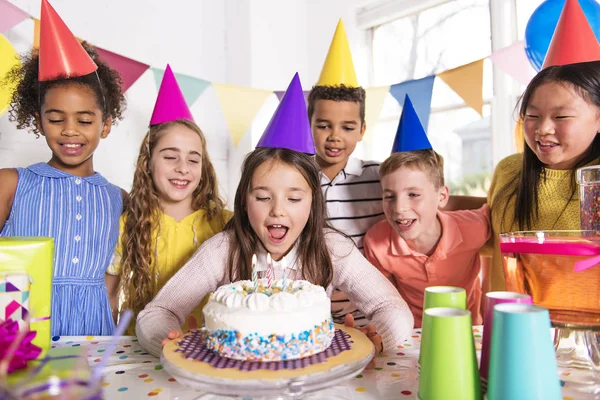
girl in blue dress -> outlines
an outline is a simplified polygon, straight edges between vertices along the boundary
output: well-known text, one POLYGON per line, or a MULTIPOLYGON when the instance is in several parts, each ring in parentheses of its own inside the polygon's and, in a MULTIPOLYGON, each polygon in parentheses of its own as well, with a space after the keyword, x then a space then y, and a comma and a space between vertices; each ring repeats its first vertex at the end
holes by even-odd
MULTIPOLYGON (((32 50, 24 59, 22 65, 9 72, 8 78, 18 83, 11 102, 10 118, 18 127, 44 137, 52 153, 49 162, 35 164, 26 168, 0 169, 0 236, 43 236, 55 238, 54 272, 51 311, 51 335, 111 335, 114 330, 114 323, 107 295, 105 272, 111 260, 119 232, 119 217, 123 209, 122 190, 94 171, 93 155, 100 141, 109 135, 113 123, 121 118, 125 103, 121 90, 121 80, 118 73, 99 60, 94 49, 77 41, 58 38, 58 43, 53 42, 54 38, 42 35, 39 53, 32 50), (62 59, 56 56, 56 47, 60 47, 62 59)), ((42 34, 46 22, 42 19, 42 34)))

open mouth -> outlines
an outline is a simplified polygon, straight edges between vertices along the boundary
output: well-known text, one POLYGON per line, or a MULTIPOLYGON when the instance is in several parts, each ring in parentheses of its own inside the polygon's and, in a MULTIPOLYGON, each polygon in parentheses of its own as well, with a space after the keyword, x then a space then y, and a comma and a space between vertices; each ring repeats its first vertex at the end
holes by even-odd
POLYGON ((183 189, 187 188, 190 182, 191 181, 185 180, 170 179, 169 181, 171 185, 178 189, 183 189))
POLYGON ((280 243, 284 241, 287 235, 289 228, 283 225, 277 224, 271 224, 273 225, 268 225, 267 228, 269 235, 269 239, 274 243, 280 243))
POLYGON ((342 149, 331 147, 325 147, 325 151, 328 157, 336 157, 340 155, 342 151, 342 149))
POLYGON ((402 230, 409 230, 413 225, 416 221, 416 219, 398 219, 400 220, 396 220, 396 224, 399 229, 402 230))
POLYGON ((80 153, 83 150, 84 144, 80 143, 59 143, 63 153, 71 155, 76 155, 80 153))
POLYGON ((538 146, 541 150, 550 150, 559 146, 559 144, 554 142, 548 142, 536 141, 536 142, 538 146))

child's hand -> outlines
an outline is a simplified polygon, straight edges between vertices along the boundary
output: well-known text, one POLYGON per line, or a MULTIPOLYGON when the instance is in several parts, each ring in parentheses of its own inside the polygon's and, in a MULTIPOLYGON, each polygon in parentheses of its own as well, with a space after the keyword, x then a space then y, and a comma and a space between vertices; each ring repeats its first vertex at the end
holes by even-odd
MULTIPOLYGON (((367 325, 361 328, 356 328, 367 336, 373 344, 375 348, 375 356, 379 354, 383 351, 383 344, 381 335, 378 334, 374 325, 367 325)), ((347 314, 345 318, 344 324, 345 326, 354 328, 354 318, 351 314, 347 314)), ((366 367, 370 369, 375 367, 375 358, 373 358, 366 367)))
MULTIPOLYGON (((168 343, 173 340, 175 340, 183 336, 185 334, 180 330, 173 330, 168 333, 167 339, 166 337, 161 343, 163 347, 168 343)), ((198 328, 198 322, 195 316, 191 315, 187 317, 187 324, 189 328, 188 332, 197 330, 198 328)))

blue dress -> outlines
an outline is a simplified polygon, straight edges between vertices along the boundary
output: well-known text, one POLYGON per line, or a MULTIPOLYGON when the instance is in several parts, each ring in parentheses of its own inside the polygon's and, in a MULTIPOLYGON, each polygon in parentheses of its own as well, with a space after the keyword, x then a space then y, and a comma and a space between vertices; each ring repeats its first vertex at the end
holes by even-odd
POLYGON ((120 188, 110 183, 98 173, 88 177, 78 177, 54 168, 45 163, 38 163, 25 168, 16 168, 19 177, 11 211, 0 236, 42 236, 55 238, 54 274, 51 310, 51 331, 53 336, 112 335, 115 330, 104 278, 114 252, 119 233, 119 218, 122 211, 122 196, 120 188))

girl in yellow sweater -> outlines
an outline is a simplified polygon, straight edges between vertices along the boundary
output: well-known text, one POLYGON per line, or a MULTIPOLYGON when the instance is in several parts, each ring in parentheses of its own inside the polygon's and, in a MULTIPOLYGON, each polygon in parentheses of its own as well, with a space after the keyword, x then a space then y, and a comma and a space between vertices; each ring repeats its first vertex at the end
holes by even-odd
MULTIPOLYGON (((117 309, 118 299, 122 302, 120 310, 131 309, 135 315, 143 309, 174 274, 183 266, 202 243, 222 230, 232 213, 224 209, 224 203, 219 196, 217 178, 206 148, 206 141, 200 128, 195 124, 170 68, 167 65, 148 132, 142 142, 135 172, 133 185, 121 221, 121 236, 116 251, 111 272, 117 276, 110 288, 113 310, 117 309), (120 294, 116 290, 120 281, 120 294)), ((134 335, 135 317, 127 334, 134 335)), ((197 319, 202 313, 193 312, 197 319)))
POLYGON ((548 67, 539 72, 529 84, 522 98, 519 115, 523 125, 525 146, 523 153, 512 155, 501 161, 496 168, 488 196, 491 212, 494 243, 494 252, 491 275, 491 287, 483 290, 506 290, 499 247, 498 234, 518 230, 554 230, 579 229, 580 223, 578 194, 575 175, 578 168, 599 163, 600 149, 600 73, 600 61, 588 62, 548 67))

